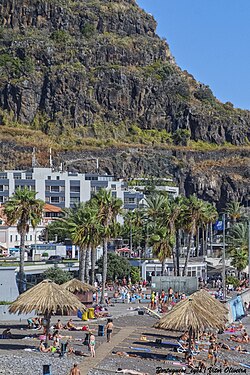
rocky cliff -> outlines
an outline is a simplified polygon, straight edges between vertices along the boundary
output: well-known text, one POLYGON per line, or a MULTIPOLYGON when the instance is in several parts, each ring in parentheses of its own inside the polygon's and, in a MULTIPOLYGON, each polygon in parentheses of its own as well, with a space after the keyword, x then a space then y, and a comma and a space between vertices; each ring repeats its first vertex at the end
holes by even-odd
POLYGON ((47 148, 51 146, 59 161, 65 159, 70 165, 70 160, 81 159, 73 167, 92 169, 91 163, 85 159, 98 154, 102 161, 103 169, 118 174, 171 174, 187 193, 196 192, 199 196, 222 203, 231 198, 246 199, 249 177, 250 112, 234 108, 231 103, 221 103, 213 95, 209 87, 196 81, 192 76, 177 66, 166 42, 155 35, 156 23, 152 16, 140 9, 134 0, 2 0, 0 6, 0 91, 1 157, 4 166, 27 166, 30 162, 30 151, 35 145, 40 153, 40 163, 45 164, 47 148), (10 146, 16 150, 12 156, 7 152, 10 146), (239 145, 245 145, 243 151, 239 145))

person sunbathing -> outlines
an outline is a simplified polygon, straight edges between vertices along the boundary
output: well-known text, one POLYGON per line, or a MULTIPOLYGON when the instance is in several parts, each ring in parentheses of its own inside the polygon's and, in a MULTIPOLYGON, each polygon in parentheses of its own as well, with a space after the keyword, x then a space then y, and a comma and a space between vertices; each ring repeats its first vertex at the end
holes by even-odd
POLYGON ((229 339, 230 340, 232 341, 241 343, 242 341, 242 337, 237 336, 235 335, 231 335, 229 339))
POLYGON ((181 341, 186 342, 188 338, 188 331, 184 332, 184 333, 180 338, 180 340, 183 340, 181 341))
POLYGON ((51 352, 51 347, 47 348, 46 349, 45 343, 42 339, 40 342, 39 349, 40 352, 45 353, 51 352))
POLYGON ((189 355, 187 358, 187 363, 188 367, 194 369, 195 368, 194 363, 194 359, 192 355, 189 355))
POLYGON ((220 342, 218 345, 221 349, 230 350, 229 344, 228 346, 226 343, 220 342))
POLYGON ((54 328, 57 330, 62 330, 63 328, 63 323, 62 325, 60 318, 55 325, 54 328))
POLYGON ((249 352, 245 349, 244 349, 239 345, 235 347, 234 350, 239 352, 242 353, 247 353, 249 352))
POLYGON ((118 368, 117 373, 119 373, 131 375, 149 375, 146 373, 144 373, 133 370, 118 368))
POLYGON ((10 328, 6 328, 2 333, 2 338, 4 339, 8 339, 12 338, 11 328, 10 330, 10 328))
POLYGON ((249 337, 246 330, 244 329, 242 336, 242 342, 245 343, 249 342, 249 337))

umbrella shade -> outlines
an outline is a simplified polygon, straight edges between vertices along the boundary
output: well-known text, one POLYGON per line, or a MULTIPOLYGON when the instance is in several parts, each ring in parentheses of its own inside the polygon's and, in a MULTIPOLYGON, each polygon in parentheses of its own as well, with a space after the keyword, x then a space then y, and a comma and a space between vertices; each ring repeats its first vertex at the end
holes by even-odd
POLYGON ((225 305, 224 305, 219 301, 213 297, 207 292, 203 289, 202 289, 190 295, 190 298, 197 300, 202 306, 204 308, 208 311, 209 311, 213 314, 220 315, 227 315, 229 312, 225 305))
POLYGON ((48 279, 41 282, 24 293, 19 296, 11 305, 9 309, 10 313, 24 313, 28 314, 35 310, 38 314, 39 313, 46 315, 51 315, 51 313, 58 311, 62 313, 79 310, 86 310, 85 306, 71 293, 64 289, 60 286, 48 279))
POLYGON ((207 329, 223 329, 225 324, 225 317, 223 314, 217 315, 212 313, 202 306, 201 306, 199 302, 191 298, 189 298, 179 303, 168 313, 163 316, 160 321, 155 324, 154 327, 166 330, 184 331, 188 330, 192 330, 193 333, 198 333, 206 330, 207 329))
POLYGON ((91 285, 87 283, 84 283, 77 279, 73 279, 61 285, 63 286, 62 287, 72 293, 79 292, 79 293, 83 292, 87 292, 92 291, 90 292, 95 292, 97 289, 91 285))

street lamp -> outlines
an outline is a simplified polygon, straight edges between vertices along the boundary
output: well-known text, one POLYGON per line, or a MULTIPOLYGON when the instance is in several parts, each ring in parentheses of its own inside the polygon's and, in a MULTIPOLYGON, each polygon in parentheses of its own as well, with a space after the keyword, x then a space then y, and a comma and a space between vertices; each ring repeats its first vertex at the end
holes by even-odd
POLYGON ((223 299, 226 300, 226 263, 225 265, 226 257, 226 248, 225 244, 226 236, 225 229, 226 231, 225 224, 226 226, 225 212, 223 215, 223 244, 222 261, 222 279, 223 295, 223 299))

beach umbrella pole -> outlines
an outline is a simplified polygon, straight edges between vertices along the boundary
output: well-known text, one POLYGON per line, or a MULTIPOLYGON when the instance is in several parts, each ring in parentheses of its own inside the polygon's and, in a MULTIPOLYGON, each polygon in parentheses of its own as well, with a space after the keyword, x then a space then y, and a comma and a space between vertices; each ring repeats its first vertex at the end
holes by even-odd
POLYGON ((47 322, 46 329, 46 346, 48 349, 49 336, 50 326, 51 314, 47 313, 45 316, 46 322, 47 322))

